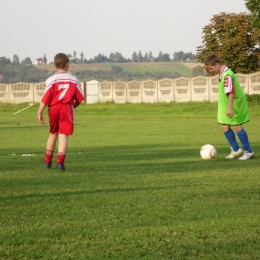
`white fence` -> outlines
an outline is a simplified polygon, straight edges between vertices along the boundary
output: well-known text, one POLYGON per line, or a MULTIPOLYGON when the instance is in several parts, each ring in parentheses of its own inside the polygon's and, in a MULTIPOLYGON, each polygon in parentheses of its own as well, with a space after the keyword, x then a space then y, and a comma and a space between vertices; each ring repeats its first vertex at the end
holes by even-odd
MULTIPOLYGON (((192 78, 187 78, 183 77, 175 79, 167 79, 124 82, 123 81, 111 82, 106 81, 100 82, 94 80, 87 82, 80 82, 84 93, 85 102, 89 104, 99 102, 113 101, 117 103, 138 103, 143 102, 147 103, 160 102, 170 102, 174 101, 178 102, 199 101, 208 101, 213 102, 218 100, 218 76, 212 77, 207 77, 200 76, 192 78)), ((16 103, 27 102, 40 102, 42 96, 44 91, 44 82, 38 83, 23 83, 10 84, 0 84, 0 102, 16 103)), ((243 89, 245 94, 260 94, 260 72, 256 73, 250 74, 238 74, 236 75, 243 89)))

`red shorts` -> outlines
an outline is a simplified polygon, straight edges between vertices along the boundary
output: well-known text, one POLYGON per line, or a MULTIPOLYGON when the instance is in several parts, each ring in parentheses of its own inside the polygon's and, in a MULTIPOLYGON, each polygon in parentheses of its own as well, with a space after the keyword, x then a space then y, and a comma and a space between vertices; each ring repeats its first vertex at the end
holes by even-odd
POLYGON ((61 134, 72 135, 73 134, 74 124, 73 125, 74 117, 74 109, 72 105, 68 104, 57 104, 52 106, 50 106, 48 111, 49 117, 50 129, 50 133, 54 134, 55 133, 61 134))

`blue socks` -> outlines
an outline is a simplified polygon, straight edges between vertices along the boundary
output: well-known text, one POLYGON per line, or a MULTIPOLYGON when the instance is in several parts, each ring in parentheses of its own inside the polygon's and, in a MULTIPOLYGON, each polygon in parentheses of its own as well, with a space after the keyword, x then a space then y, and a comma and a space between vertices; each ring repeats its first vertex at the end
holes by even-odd
POLYGON ((242 130, 237 133, 237 134, 244 149, 246 151, 250 153, 252 153, 252 150, 249 143, 248 136, 245 130, 243 128, 242 130))
POLYGON ((232 150, 236 152, 237 150, 238 152, 239 146, 236 140, 235 135, 232 129, 230 129, 226 132, 224 132, 225 135, 227 140, 228 140, 229 143, 232 148, 232 150))
MULTIPOLYGON (((252 153, 252 150, 249 143, 248 136, 245 130, 243 129, 237 133, 237 134, 240 141, 245 151, 252 153)), ((229 143, 232 148, 233 151, 238 151, 239 147, 239 146, 236 140, 235 135, 232 129, 230 129, 226 132, 224 132, 225 136, 229 143)))

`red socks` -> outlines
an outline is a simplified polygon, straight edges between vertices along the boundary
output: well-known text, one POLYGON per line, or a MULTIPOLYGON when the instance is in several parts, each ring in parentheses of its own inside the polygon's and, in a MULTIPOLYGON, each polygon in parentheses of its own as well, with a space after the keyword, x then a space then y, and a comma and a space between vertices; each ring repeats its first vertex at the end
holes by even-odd
POLYGON ((45 158, 44 164, 45 163, 52 163, 53 153, 54 152, 46 149, 45 158))
MULTIPOLYGON (((44 163, 52 163, 53 155, 53 151, 52 151, 46 149, 45 158, 44 163)), ((64 164, 65 159, 66 155, 65 153, 58 153, 57 158, 57 164, 64 164)))
POLYGON ((66 155, 65 153, 60 153, 59 151, 57 158, 57 164, 64 164, 65 159, 66 155))

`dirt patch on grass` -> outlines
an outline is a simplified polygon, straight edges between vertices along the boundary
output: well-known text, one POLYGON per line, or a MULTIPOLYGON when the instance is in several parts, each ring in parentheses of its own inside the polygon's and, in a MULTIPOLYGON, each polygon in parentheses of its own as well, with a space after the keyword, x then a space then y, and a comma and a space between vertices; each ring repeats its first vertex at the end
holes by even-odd
POLYGON ((116 64, 124 68, 155 68, 170 67, 174 67, 179 66, 179 64, 174 62, 131 62, 133 63, 128 63, 116 64))
POLYGON ((197 62, 187 62, 185 63, 181 63, 184 65, 192 69, 193 68, 199 66, 203 67, 205 65, 203 63, 197 62))
POLYGON ((81 70, 96 69, 109 69, 108 67, 101 63, 92 63, 88 64, 70 64, 70 70, 76 71, 77 70, 81 70))

